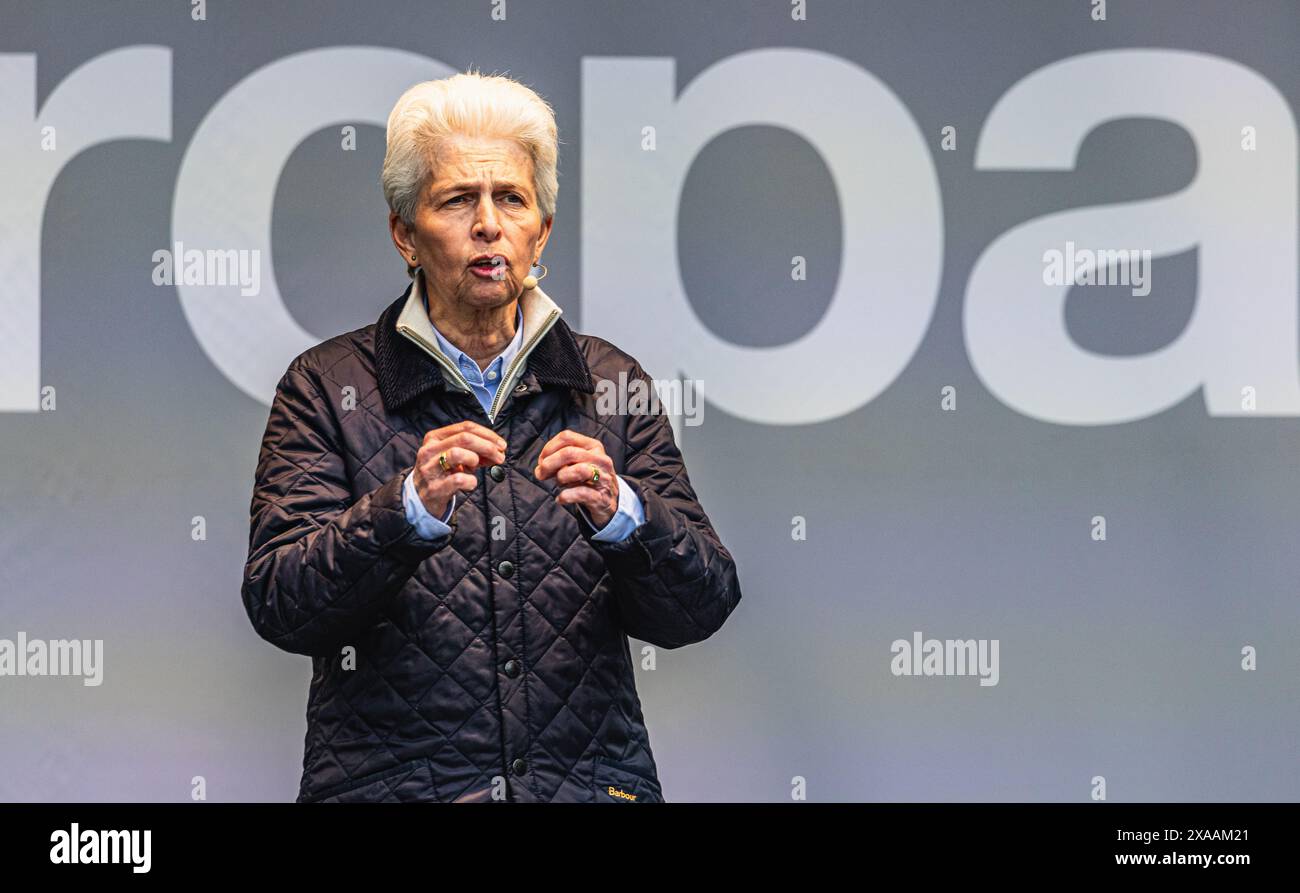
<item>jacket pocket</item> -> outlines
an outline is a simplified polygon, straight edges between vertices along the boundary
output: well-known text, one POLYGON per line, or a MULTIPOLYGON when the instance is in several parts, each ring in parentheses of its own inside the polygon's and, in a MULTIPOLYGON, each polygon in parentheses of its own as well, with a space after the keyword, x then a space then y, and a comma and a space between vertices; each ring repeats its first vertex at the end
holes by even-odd
POLYGON ((592 773, 595 802, 643 803, 648 802, 664 802, 658 782, 623 764, 614 762, 603 756, 596 756, 592 773))
POLYGON ((437 802, 438 798, 432 764, 428 758, 421 757, 389 768, 355 778, 343 783, 328 787, 300 801, 304 803, 318 803, 437 802))

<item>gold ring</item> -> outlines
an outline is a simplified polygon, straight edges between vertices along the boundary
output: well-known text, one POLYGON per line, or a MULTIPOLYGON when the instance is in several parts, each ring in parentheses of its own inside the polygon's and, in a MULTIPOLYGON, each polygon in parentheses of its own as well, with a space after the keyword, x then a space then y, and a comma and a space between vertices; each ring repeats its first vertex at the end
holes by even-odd
POLYGON ((593 474, 592 478, 590 482, 592 486, 598 485, 600 472, 596 466, 592 465, 593 470, 593 474))
POLYGON ((439 463, 444 472, 449 474, 450 470, 447 464, 446 459, 446 454, 445 452, 439 455, 439 463))

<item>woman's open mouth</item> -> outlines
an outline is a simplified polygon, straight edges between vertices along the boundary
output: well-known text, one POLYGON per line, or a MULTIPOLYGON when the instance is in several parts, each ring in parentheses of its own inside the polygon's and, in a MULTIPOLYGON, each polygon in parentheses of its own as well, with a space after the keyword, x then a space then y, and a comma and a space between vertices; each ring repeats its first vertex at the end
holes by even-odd
POLYGON ((481 278, 499 280, 504 279, 508 266, 503 256, 497 255, 490 257, 482 258, 471 263, 470 269, 473 273, 481 278))

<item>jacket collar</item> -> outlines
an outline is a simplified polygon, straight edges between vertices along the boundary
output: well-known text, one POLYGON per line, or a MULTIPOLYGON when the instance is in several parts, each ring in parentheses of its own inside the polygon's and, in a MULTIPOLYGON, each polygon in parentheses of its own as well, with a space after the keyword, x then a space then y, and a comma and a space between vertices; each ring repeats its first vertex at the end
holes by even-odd
MULTIPOLYGON (((429 343, 436 344, 433 327, 425 311, 421 291, 423 274, 421 270, 405 292, 384 311, 377 322, 374 336, 376 377, 385 409, 394 413, 431 389, 456 387, 448 383, 439 364, 415 343, 398 331, 398 319, 426 336, 429 343)), ((549 383, 591 394, 595 390, 589 368, 572 331, 562 318, 556 318, 553 324, 531 349, 527 349, 530 339, 559 308, 539 287, 525 290, 520 300, 524 323, 524 348, 521 352, 528 374, 539 385, 549 383)))

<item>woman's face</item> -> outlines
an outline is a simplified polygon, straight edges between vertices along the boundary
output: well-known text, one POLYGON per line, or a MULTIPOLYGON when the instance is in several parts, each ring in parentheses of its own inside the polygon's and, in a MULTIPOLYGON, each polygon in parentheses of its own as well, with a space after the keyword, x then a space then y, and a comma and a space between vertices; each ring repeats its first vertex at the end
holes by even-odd
POLYGON ((552 220, 542 221, 533 186, 533 164, 526 150, 513 139, 456 137, 444 142, 433 161, 434 176, 421 194, 412 228, 390 213, 390 228, 395 243, 407 262, 423 268, 432 301, 457 304, 471 310, 507 306, 523 293, 522 281, 549 238, 552 220), (482 255, 494 255, 495 264, 475 266, 473 260, 482 255))

